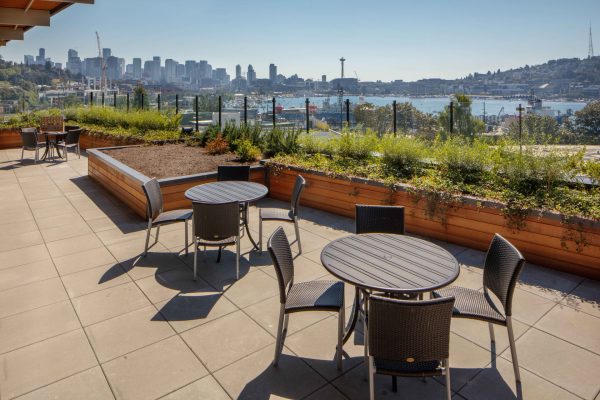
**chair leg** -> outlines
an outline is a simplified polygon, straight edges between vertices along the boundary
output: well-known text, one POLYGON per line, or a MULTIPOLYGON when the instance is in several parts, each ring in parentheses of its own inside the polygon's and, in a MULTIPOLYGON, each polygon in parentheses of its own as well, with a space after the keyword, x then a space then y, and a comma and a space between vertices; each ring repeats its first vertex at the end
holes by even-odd
POLYGON ((197 237, 195 237, 194 242, 194 279, 196 282, 197 278, 197 261, 198 245, 198 241, 197 237))
POLYGON ((65 160, 68 161, 68 148, 65 146, 64 148, 65 160))
POLYGON ((239 275, 240 255, 240 236, 238 236, 236 240, 236 280, 239 280, 239 275))
POLYGON ((375 381, 375 376, 374 361, 372 357, 368 357, 367 363, 368 367, 369 385, 369 396, 370 400, 375 400, 375 387, 374 389, 375 384, 374 379, 375 381))
POLYGON ((491 343, 495 343, 495 335, 493 325, 492 323, 488 323, 489 328, 490 336, 491 343))
POLYGON ((185 249, 185 255, 187 256, 189 252, 188 251, 188 245, 189 247, 188 238, 188 221, 186 220, 184 220, 185 230, 185 245, 184 243, 185 249))
POLYGON ((301 242, 300 237, 298 221, 298 220, 297 216, 294 220, 294 222, 296 238, 298 246, 299 253, 297 254, 301 254, 302 252, 301 242))
POLYGON ((157 243, 159 239, 160 227, 160 225, 158 225, 156 229, 156 232, 155 243, 157 243))
POLYGON ((220 263, 222 252, 222 247, 219 247, 217 259, 217 263, 220 263))
POLYGON ((24 147, 22 150, 21 158, 21 162, 23 162, 24 156, 24 147))
POLYGON ((263 221, 261 217, 259 215, 259 253, 262 254, 263 244, 263 221))
POLYGON ((80 146, 81 145, 77 144, 77 151, 78 157, 80 160, 80 146))
POLYGON ((393 375, 395 376, 392 376, 392 391, 393 393, 397 393, 397 376, 393 375))
POLYGON ((514 336, 512 324, 512 320, 510 316, 506 316, 507 323, 507 327, 508 333, 512 359, 516 382, 521 382, 519 367, 514 336))
POLYGON ((445 359, 444 361, 443 359, 443 367, 445 368, 446 386, 447 400, 451 400, 452 395, 451 386, 451 379, 450 372, 449 359, 445 359))
POLYGON ((337 357, 337 367, 339 371, 343 371, 343 339, 344 335, 345 315, 345 310, 343 304, 338 314, 338 334, 337 357))
POLYGON ((152 221, 150 220, 149 219, 148 223, 146 239, 145 244, 144 256, 146 256, 148 251, 150 235, 152 226, 152 221))
POLYGON ((278 325, 277 336, 276 343, 274 359, 273 365, 277 367, 279 359, 283 343, 284 338, 283 333, 283 329, 285 314, 285 304, 281 303, 278 325))

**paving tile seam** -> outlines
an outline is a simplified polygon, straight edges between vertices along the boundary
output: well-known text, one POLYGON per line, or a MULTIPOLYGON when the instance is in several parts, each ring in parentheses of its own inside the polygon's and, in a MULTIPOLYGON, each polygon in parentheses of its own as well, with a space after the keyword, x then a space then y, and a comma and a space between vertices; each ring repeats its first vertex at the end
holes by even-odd
MULTIPOLYGON (((55 276, 49 277, 32 281, 25 283, 15 285, 4 289, 0 289, 0 293, 1 293, 32 284, 46 281, 60 277, 57 275, 55 276)), ((24 264, 16 267, 10 267, 6 269, 2 270, 0 270, 0 272, 8 270, 14 268, 22 267, 30 264, 24 264)), ((6 317, 1 317, 0 320, 5 318, 6 317)))
POLYGON ((572 342, 568 339, 560 337, 553 333, 543 329, 543 328, 536 326, 531 326, 534 328, 539 331, 551 336, 561 341, 568 343, 585 351, 592 354, 600 357, 600 352, 598 352, 591 350, 576 343, 572 342))
MULTIPOLYGON (((74 305, 72 300, 69 295, 67 289, 55 263, 51 255, 52 262, 56 270, 57 274, 59 274, 59 278, 75 314, 76 317, 86 338, 89 347, 96 360, 97 365, 100 366, 102 372, 106 383, 109 387, 114 398, 116 399, 116 395, 104 370, 101 365, 99 358, 85 329, 78 312, 74 305)), ((71 201, 66 196, 62 196, 70 203, 72 207, 71 201)), ((51 254, 46 243, 45 245, 49 255, 51 254)), ((36 223, 37 226, 37 220, 36 223)))
POLYGON ((0 357, 1 356, 7 355, 16 351, 21 350, 30 346, 37 344, 39 344, 66 334, 72 333, 81 329, 83 329, 82 327, 78 327, 47 337, 43 339, 32 342, 25 345, 20 346, 4 352, 0 353, 0 357))
POLYGON ((306 395, 301 398, 302 400, 306 399, 315 394, 321 390, 326 388, 326 387, 330 386, 336 391, 338 395, 342 397, 343 399, 350 400, 347 396, 340 391, 337 387, 329 382, 326 382, 325 384, 319 387, 315 390, 306 395))
MULTIPOLYGON (((100 362, 98 357, 93 347, 89 337, 83 328, 83 325, 74 305, 68 294, 68 292, 64 283, 55 264, 53 259, 51 257, 51 261, 55 269, 64 291, 73 310, 79 324, 87 341, 90 350, 94 356, 97 365, 100 366, 100 362)), ((108 384, 114 399, 116 398, 115 394, 113 390, 103 369, 101 368, 105 381, 108 384)), ((26 202, 30 209, 30 212, 32 212, 30 203, 28 199, 25 199, 26 202)), ((44 241, 44 246, 46 247, 46 251, 50 254, 49 250, 46 243, 44 241)), ((36 220, 35 223, 39 231, 39 226, 36 220)), ((70 203, 68 199, 66 200, 70 203)), ((51 383, 55 383, 55 381, 51 383)), ((20 179, 19 184, 20 186, 20 179)))
POLYGON ((563 306, 568 307, 575 310, 597 318, 600 318, 600 314, 596 315, 589 312, 585 310, 577 308, 577 306, 568 304, 567 300, 569 295, 574 295, 575 290, 576 290, 581 286, 583 285, 586 279, 584 278, 581 283, 580 283, 575 287, 563 298, 562 297, 561 301, 558 303, 563 306))
MULTIPOLYGON (((175 389, 155 399, 158 400, 164 399, 168 396, 176 392, 181 389, 207 378, 210 375, 206 375, 202 377, 175 389)), ((223 389, 223 392, 228 398, 233 400, 233 399, 229 394, 222 386, 217 380, 217 384, 223 389)), ((210 376, 216 381, 216 378, 211 375, 210 376)), ((199 399, 202 400, 204 399, 199 399)))

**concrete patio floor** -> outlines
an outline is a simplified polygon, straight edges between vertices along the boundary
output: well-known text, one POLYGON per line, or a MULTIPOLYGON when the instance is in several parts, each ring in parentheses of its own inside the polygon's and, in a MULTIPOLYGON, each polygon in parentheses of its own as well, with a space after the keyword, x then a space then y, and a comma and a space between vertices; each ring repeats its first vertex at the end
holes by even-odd
MULTIPOLYGON (((336 316, 329 313, 303 313, 290 316, 290 328, 279 367, 271 367, 278 311, 278 286, 269 256, 252 251, 246 238, 240 280, 235 282, 234 254, 227 249, 220 264, 215 263, 216 252, 210 250, 199 267, 200 279, 193 283, 191 268, 194 257, 183 255, 183 225, 163 227, 158 242, 144 259, 139 257, 144 245, 144 222, 87 177, 87 159, 73 157, 67 162, 20 163, 20 150, 1 150, 0 155, 0 399, 30 399, 210 399, 249 398, 367 399, 368 391, 360 330, 347 344, 343 373, 335 369, 336 316)), ((452 388, 456 399, 600 399, 600 282, 528 264, 522 273, 513 304, 522 386, 516 389, 505 328, 496 327, 496 358, 491 352, 487 324, 453 319, 451 339, 452 388)), ((354 230, 352 220, 302 207, 301 233, 305 252, 296 259, 296 281, 331 278, 319 262, 323 245, 354 230)), ((391 393, 391 378, 377 377, 377 399, 444 399, 443 379, 399 379, 399 393, 391 393)), ((462 263, 458 284, 481 290, 484 253, 441 242, 462 263)), ((252 230, 257 233, 257 208, 251 207, 252 230)), ((281 202, 265 199, 257 205, 285 206, 281 202)), ((346 286, 346 306, 351 306, 353 289, 346 286)), ((271 232, 277 224, 267 224, 264 232, 271 232)), ((292 226, 285 230, 293 237, 292 226)))

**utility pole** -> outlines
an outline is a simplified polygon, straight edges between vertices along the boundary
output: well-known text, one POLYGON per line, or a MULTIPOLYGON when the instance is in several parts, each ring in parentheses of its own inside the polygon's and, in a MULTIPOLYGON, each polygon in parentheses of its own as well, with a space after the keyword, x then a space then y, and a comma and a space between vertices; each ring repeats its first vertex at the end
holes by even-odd
POLYGON ((519 143, 520 155, 522 155, 522 111, 526 110, 522 107, 522 106, 520 103, 517 109, 517 110, 519 113, 519 143))

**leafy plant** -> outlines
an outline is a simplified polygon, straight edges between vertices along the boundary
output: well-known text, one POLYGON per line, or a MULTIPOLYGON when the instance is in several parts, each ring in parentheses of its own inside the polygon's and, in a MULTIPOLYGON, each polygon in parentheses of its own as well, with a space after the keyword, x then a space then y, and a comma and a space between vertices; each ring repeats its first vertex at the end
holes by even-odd
POLYGON ((206 148, 207 152, 212 155, 217 155, 224 154, 230 151, 230 146, 227 140, 223 138, 222 134, 219 133, 215 138, 208 142, 207 141, 206 148))
POLYGON ((259 160, 262 154, 261 151, 257 146, 253 145, 251 141, 247 139, 243 139, 236 142, 236 153, 240 161, 245 162, 249 162, 259 160))
POLYGON ((436 159, 439 163, 439 169, 443 176, 456 183, 477 184, 483 180, 490 166, 490 152, 488 146, 476 140, 472 144, 459 137, 447 140, 439 145, 436 150, 436 159))
POLYGON ((388 135, 382 139, 381 146, 382 160, 384 164, 393 169, 396 174, 401 177, 408 178, 422 173, 425 165, 424 163, 427 156, 427 148, 424 142, 404 136, 399 137, 395 137, 388 135))

